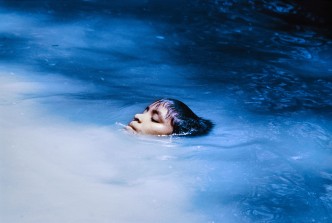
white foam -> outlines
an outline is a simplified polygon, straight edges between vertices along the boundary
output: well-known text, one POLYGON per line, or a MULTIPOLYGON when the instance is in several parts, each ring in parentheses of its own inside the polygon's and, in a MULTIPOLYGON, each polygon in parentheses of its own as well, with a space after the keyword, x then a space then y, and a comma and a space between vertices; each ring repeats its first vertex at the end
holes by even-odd
POLYGON ((178 178, 169 169, 172 159, 163 159, 159 157, 171 157, 169 148, 155 143, 137 145, 137 138, 118 132, 110 128, 70 123, 57 117, 53 117, 43 112, 33 100, 21 100, 19 94, 34 91, 40 87, 37 83, 31 83, 6 75, 0 75, 1 107, 0 111, 1 121, 0 125, 1 151, 0 161, 1 177, 1 192, 0 213, 3 222, 46 222, 50 223, 67 222, 191 222, 202 222, 202 216, 189 212, 190 206, 190 194, 178 178))

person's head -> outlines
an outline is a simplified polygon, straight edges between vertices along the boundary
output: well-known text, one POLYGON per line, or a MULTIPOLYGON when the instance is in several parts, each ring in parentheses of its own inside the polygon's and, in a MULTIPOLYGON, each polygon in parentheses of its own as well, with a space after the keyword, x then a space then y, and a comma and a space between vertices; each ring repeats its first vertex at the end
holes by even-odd
POLYGON ((197 116, 189 107, 182 102, 178 100, 174 99, 161 99, 156 101, 150 105, 145 109, 143 113, 135 115, 133 120, 129 123, 126 129, 135 133, 141 134, 154 135, 169 135, 173 134, 182 135, 202 135, 206 134, 210 131, 213 126, 212 122, 197 116))

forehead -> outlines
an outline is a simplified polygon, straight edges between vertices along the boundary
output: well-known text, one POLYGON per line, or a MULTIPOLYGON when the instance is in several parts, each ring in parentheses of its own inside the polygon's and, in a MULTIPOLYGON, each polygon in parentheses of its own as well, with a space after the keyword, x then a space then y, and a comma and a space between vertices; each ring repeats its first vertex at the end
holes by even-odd
POLYGON ((160 110, 168 110, 167 106, 163 103, 157 102, 153 103, 147 107, 149 107, 149 109, 160 110))
POLYGON ((167 106, 164 104, 166 103, 156 102, 154 103, 149 106, 148 105, 149 110, 153 111, 152 112, 154 111, 165 117, 166 117, 169 112, 169 110, 167 106))

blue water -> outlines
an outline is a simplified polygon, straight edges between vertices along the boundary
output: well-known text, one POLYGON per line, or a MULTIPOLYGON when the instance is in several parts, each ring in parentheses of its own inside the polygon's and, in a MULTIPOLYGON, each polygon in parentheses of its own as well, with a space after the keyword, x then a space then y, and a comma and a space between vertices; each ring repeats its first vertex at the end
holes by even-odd
POLYGON ((3 1, 0 5, 0 220, 7 223, 50 222, 111 222, 118 223, 141 222, 147 223, 164 222, 332 222, 332 46, 331 19, 327 16, 332 4, 322 0, 319 7, 306 1, 300 5, 290 1, 239 0, 221 1, 106 1, 99 0, 45 1, 3 1), (194 138, 133 136, 123 131, 122 126, 130 121, 135 113, 141 112, 150 102, 163 97, 177 98, 188 104, 198 115, 213 121, 216 125, 210 135, 194 138))

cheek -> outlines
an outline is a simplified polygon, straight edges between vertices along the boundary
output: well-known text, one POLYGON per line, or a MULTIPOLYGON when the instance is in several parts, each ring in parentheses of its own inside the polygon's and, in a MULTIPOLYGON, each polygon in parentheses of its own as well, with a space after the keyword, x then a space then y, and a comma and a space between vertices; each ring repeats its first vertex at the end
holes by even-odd
POLYGON ((172 134, 173 130, 174 129, 170 126, 166 125, 154 124, 155 125, 151 126, 151 129, 150 130, 151 134, 158 135, 168 135, 172 134))

